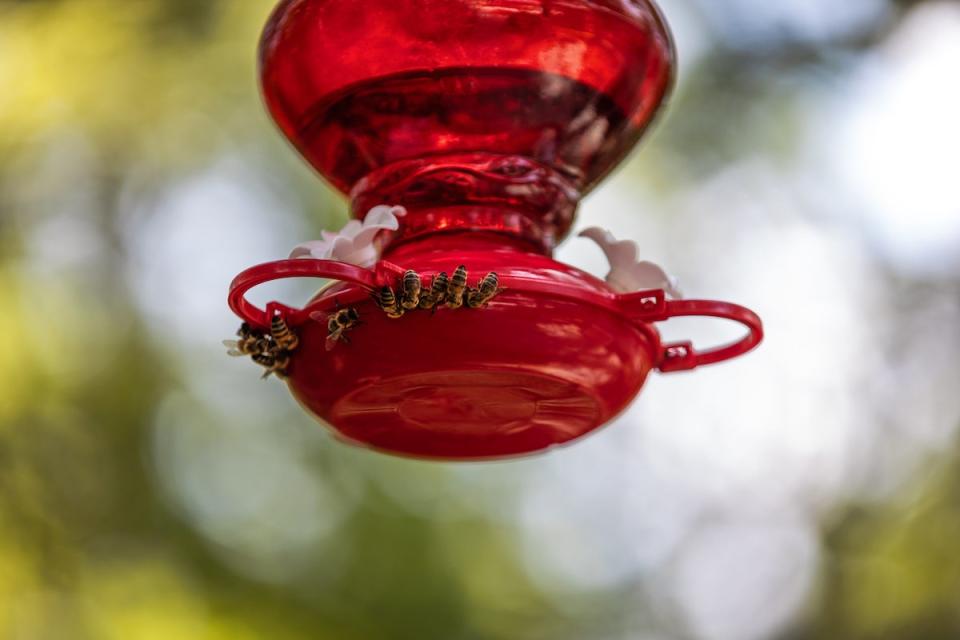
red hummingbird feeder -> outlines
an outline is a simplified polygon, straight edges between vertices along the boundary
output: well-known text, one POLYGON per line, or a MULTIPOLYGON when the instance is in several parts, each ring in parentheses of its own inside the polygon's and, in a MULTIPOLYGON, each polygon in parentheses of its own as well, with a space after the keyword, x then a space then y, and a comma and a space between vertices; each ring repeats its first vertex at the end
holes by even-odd
POLYGON ((576 440, 614 418, 637 395, 650 371, 675 372, 724 361, 750 351, 763 339, 760 319, 750 310, 725 302, 678 299, 672 284, 653 264, 636 261, 636 246, 591 229, 615 267, 606 281, 551 258, 552 250, 569 232, 579 200, 622 160, 652 121, 673 83, 674 53, 669 31, 653 3, 643 0, 285 0, 270 18, 261 43, 262 87, 270 112, 288 138, 327 180, 351 198, 354 220, 341 232, 301 246, 287 259, 256 266, 241 273, 231 285, 230 306, 245 322, 238 349, 286 380, 295 397, 346 441, 390 453, 436 459, 486 459, 528 454, 576 440), (654 323, 680 316, 709 316, 739 321, 748 331, 737 343, 701 351, 688 342, 663 344, 654 323), (274 302, 260 310, 244 298, 250 287, 290 276, 334 279, 300 310, 274 302))

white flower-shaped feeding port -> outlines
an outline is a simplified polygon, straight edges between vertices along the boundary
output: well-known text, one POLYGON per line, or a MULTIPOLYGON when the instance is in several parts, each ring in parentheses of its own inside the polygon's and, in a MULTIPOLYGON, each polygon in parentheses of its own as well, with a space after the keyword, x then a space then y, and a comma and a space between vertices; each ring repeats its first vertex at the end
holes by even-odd
POLYGON ((617 240, 608 230, 597 227, 592 227, 582 231, 579 236, 591 239, 599 245, 604 252, 610 265, 610 271, 606 277, 606 282, 615 290, 621 293, 629 293, 642 290, 661 289, 669 296, 676 299, 683 298, 676 279, 668 274, 659 266, 651 262, 638 260, 638 245, 632 240, 617 240))
POLYGON ((382 247, 377 241, 378 235, 386 231, 396 231, 399 227, 399 219, 406 214, 406 210, 401 206, 380 205, 372 208, 362 220, 351 220, 338 232, 322 231, 322 239, 303 243, 294 248, 289 257, 293 259, 298 258, 310 258, 332 260, 348 263, 368 268, 374 266, 379 259, 382 247))

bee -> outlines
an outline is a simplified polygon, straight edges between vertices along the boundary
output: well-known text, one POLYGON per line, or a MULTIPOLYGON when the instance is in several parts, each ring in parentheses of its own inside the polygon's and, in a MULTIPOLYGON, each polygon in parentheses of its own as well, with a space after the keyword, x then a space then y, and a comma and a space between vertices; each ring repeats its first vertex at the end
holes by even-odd
POLYGON ((449 308, 455 309, 463 306, 464 293, 466 288, 467 276, 467 270, 464 265, 460 265, 455 271, 449 281, 447 289, 445 305, 449 308))
POLYGON ((403 275, 401 288, 400 303, 403 308, 408 310, 417 309, 420 300, 422 284, 420 276, 414 270, 407 270, 403 275))
POLYGON ((429 292, 422 294, 420 300, 419 307, 422 309, 431 309, 435 311, 437 306, 441 305, 445 301, 449 282, 449 278, 446 272, 441 272, 433 278, 429 292))
POLYGON ((277 348, 284 351, 292 351, 296 349, 299 343, 298 337, 290 328, 282 316, 278 314, 273 317, 271 324, 271 335, 274 343, 277 348))
POLYGON ((328 336, 326 342, 326 350, 332 350, 338 340, 349 344, 346 332, 355 327, 360 323, 359 314, 355 308, 344 308, 337 311, 329 316, 328 321, 328 336))
POLYGON ((286 373, 290 360, 289 351, 297 347, 297 337, 280 317, 276 316, 273 320, 270 334, 265 334, 254 329, 247 323, 243 323, 237 333, 238 340, 226 340, 222 343, 229 348, 228 355, 235 356, 250 356, 253 361, 266 369, 262 379, 272 374, 282 379, 286 379, 286 373))
POLYGON ((391 287, 385 285, 378 294, 374 294, 374 299, 379 308, 385 312, 388 317, 394 319, 399 318, 404 314, 405 310, 396 297, 391 287))
POLYGON ((228 348, 228 355, 235 357, 263 354, 270 349, 270 340, 263 335, 253 330, 248 323, 244 322, 237 332, 238 340, 224 340, 223 345, 228 348))
POLYGON ((496 273, 490 271, 481 281, 476 289, 471 289, 467 296, 466 305, 471 308, 479 308, 487 303, 501 291, 499 287, 499 280, 496 273))
POLYGON ((287 369, 289 365, 289 354, 284 351, 275 350, 271 352, 258 354, 251 357, 255 362, 266 369, 261 378, 264 379, 268 377, 272 374, 281 379, 287 378, 287 369))

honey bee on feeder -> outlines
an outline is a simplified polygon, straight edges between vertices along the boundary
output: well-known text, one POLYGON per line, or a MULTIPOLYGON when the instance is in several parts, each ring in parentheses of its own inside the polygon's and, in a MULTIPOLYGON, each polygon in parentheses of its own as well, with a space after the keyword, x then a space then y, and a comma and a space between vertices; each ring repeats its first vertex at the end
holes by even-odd
POLYGON ((252 357, 253 361, 265 368, 265 372, 261 376, 262 380, 268 378, 271 374, 282 380, 287 378, 287 370, 290 360, 289 353, 277 350, 276 351, 258 354, 252 357))
POLYGON ((405 271, 401 281, 400 295, 399 299, 402 307, 407 310, 410 310, 418 308, 420 301, 422 286, 422 282, 418 273, 412 270, 405 271))
POLYGON ((297 347, 299 343, 297 336, 280 315, 275 315, 271 322, 270 332, 266 333, 254 330, 247 321, 243 323, 237 333, 238 340, 224 340, 223 344, 228 348, 228 355, 236 357, 243 356, 249 356, 253 362, 266 369, 261 378, 266 378, 273 374, 282 379, 286 377, 287 370, 290 360, 290 355, 297 347))
POLYGON ((499 288, 499 280, 496 272, 489 272, 481 281, 476 289, 470 291, 467 297, 467 306, 474 309, 479 308, 485 305, 503 290, 499 288))
POLYGON ((228 355, 235 357, 252 356, 263 353, 269 349, 269 340, 262 335, 255 332, 247 322, 243 322, 237 332, 238 340, 224 340, 223 345, 228 348, 228 355))
POLYGON ((363 9, 381 21, 371 35, 336 28, 354 19, 356 0, 302 0, 280 3, 264 33, 261 49, 261 84, 269 110, 296 147, 335 188, 350 195, 353 217, 340 231, 297 246, 288 258, 246 269, 230 284, 229 304, 247 326, 229 346, 233 355, 248 355, 286 382, 299 403, 350 442, 390 453, 436 459, 492 459, 544 451, 588 435, 627 408, 652 372, 671 373, 730 360, 755 348, 763 337, 761 320, 749 309, 727 302, 682 299, 676 283, 660 266, 640 259, 638 245, 593 227, 582 234, 600 245, 611 265, 605 280, 553 259, 553 250, 571 231, 580 199, 596 187, 642 136, 673 84, 675 64, 671 35, 652 0, 623 3, 559 3, 548 12, 519 15, 526 27, 505 33, 500 0, 410 2, 398 13, 393 0, 368 0, 363 9), (246 300, 247 290, 266 282, 291 276, 333 279, 300 310, 288 307, 276 332, 273 317, 246 300), (737 321, 747 330, 737 342, 703 350, 688 342, 664 343, 656 324, 679 316, 708 316, 737 321), (556 64, 557 43, 577 48, 579 65, 556 64), (431 47, 423 47, 423 25, 437 25, 431 47), (390 58, 385 60, 377 37, 391 33, 390 58), (463 41, 462 33, 481 34, 463 41))
MULTIPOLYGON (((338 341, 349 344, 348 332, 360 324, 360 319, 359 312, 353 308, 337 309, 334 313, 328 315, 326 324, 328 332, 325 344, 326 351, 330 351, 335 347, 338 341)), ((314 319, 319 319, 323 317, 322 314, 313 314, 314 319)))
POLYGON ((421 309, 435 311, 438 306, 443 304, 446 298, 449 279, 446 272, 441 272, 433 277, 429 291, 421 295, 420 301, 419 305, 421 309))
POLYGON ((448 308, 455 309, 460 308, 463 304, 464 296, 467 286, 467 270, 465 265, 461 265, 454 271, 453 275, 449 281, 445 304, 448 308))
POLYGON ((404 315, 405 310, 401 305, 392 288, 385 284, 379 291, 372 296, 376 304, 389 318, 398 319, 404 315))
POLYGON ((283 317, 279 314, 275 314, 271 321, 271 336, 276 346, 279 350, 291 352, 295 350, 299 344, 299 340, 296 334, 292 331, 283 317))

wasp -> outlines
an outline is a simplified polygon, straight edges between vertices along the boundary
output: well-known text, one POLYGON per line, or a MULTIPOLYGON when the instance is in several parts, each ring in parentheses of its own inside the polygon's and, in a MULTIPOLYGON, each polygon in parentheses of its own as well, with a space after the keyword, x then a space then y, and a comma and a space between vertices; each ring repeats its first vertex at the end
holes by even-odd
POLYGON ((419 274, 412 270, 407 270, 402 277, 401 286, 400 303, 403 308, 407 310, 417 309, 421 296, 422 283, 419 274))
POLYGON ((224 340, 223 345, 228 348, 228 355, 238 357, 250 355, 251 356, 264 353, 271 348, 270 340, 262 334, 255 331, 248 323, 244 322, 237 332, 238 340, 224 340))
POLYGON ((261 377, 265 378, 272 374, 282 379, 286 378, 286 372, 289 365, 289 351, 297 347, 296 335, 289 328, 283 320, 277 325, 278 315, 274 320, 271 327, 271 334, 266 334, 256 331, 247 323, 243 323, 237 333, 238 340, 226 340, 222 343, 229 348, 228 355, 235 356, 250 356, 253 361, 268 370, 261 377), (285 346, 280 346, 281 341, 285 346), (278 340, 273 337, 278 336, 278 340))
POLYGON ((486 304, 502 290, 499 287, 499 280, 496 272, 490 272, 481 280, 476 289, 471 289, 467 296, 466 303, 469 308, 478 308, 486 304))
POLYGON ((296 349, 299 343, 298 337, 290 328, 281 315, 277 314, 273 318, 271 322, 271 336, 276 347, 281 350, 286 351, 292 351, 296 349))
POLYGON ((345 308, 338 310, 329 316, 327 325, 328 329, 328 334, 326 342, 326 348, 328 351, 333 349, 337 341, 349 342, 346 332, 360 324, 359 314, 355 308, 345 308))
POLYGON ((445 305, 449 308, 455 309, 461 307, 464 301, 464 295, 467 283, 467 269, 463 264, 457 267, 449 281, 446 294, 445 305))
POLYGON ((373 294, 374 301, 381 310, 385 312, 388 317, 394 319, 399 318, 404 314, 405 310, 401 305, 394 293, 392 288, 384 285, 378 293, 373 294))
POLYGON ((431 286, 429 291, 421 295, 419 306, 423 310, 434 310, 445 301, 449 282, 449 278, 446 272, 441 272, 432 279, 431 286))
POLYGON ((290 358, 287 351, 274 350, 274 351, 265 353, 257 354, 251 357, 255 362, 266 369, 261 378, 264 379, 268 377, 272 374, 281 379, 287 378, 287 370, 290 358))

